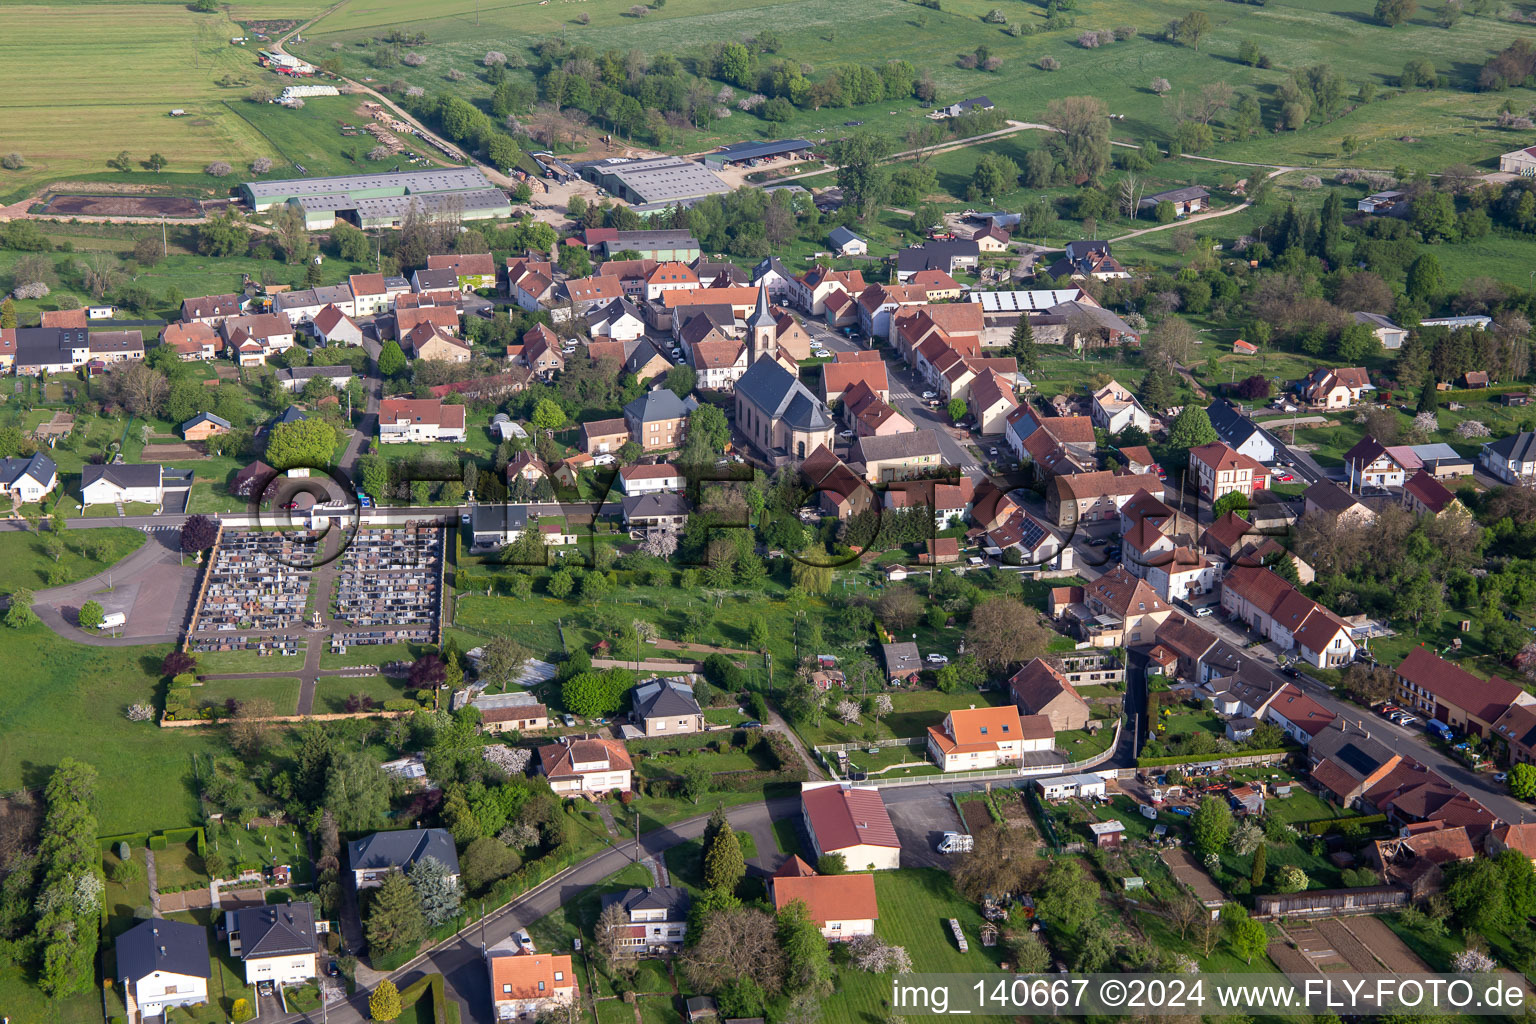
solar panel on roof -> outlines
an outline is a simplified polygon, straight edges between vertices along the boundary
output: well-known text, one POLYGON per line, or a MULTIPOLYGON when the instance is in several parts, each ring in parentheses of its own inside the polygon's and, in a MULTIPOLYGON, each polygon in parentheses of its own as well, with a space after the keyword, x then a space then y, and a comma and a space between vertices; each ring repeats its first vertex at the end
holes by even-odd
POLYGON ((1346 743, 1339 748, 1334 758, 1362 777, 1368 775, 1378 767, 1376 760, 1359 747, 1352 743, 1346 743))

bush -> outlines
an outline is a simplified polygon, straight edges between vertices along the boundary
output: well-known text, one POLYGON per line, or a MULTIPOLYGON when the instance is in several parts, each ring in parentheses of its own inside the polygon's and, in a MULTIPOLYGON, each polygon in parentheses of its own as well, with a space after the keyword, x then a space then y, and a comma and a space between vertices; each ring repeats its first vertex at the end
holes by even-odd
POLYGON ((148 848, 153 851, 163 851, 167 849, 168 845, 166 837, 162 834, 149 837, 148 844, 148 848))

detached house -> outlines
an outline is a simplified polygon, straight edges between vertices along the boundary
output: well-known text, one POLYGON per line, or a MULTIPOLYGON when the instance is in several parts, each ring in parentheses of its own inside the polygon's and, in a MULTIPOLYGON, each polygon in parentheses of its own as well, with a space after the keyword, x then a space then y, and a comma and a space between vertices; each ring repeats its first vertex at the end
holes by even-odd
POLYGON ((841 853, 849 871, 893 870, 899 867, 900 843, 878 788, 847 786, 837 782, 821 783, 810 782, 802 784, 803 819, 816 857, 841 853))
POLYGON ((461 404, 446 404, 437 400, 425 400, 390 398, 381 402, 378 417, 378 435, 380 443, 451 441, 462 442, 466 439, 465 406, 461 404))
POLYGON ((1094 425, 1114 436, 1132 426, 1144 431, 1150 431, 1152 423, 1151 416, 1132 393, 1116 381, 1111 381, 1095 392, 1092 397, 1091 419, 1094 425))
POLYGON ((1046 719, 1053 733, 1085 729, 1091 717, 1089 706, 1063 674, 1052 664, 1040 658, 1036 658, 1019 669, 1008 681, 1013 701, 1024 717, 1046 719))
POLYGON ((633 400, 624 407, 624 418, 630 436, 647 451, 665 450, 678 447, 684 440, 688 415, 697 404, 692 398, 686 400, 678 398, 674 392, 665 388, 656 388, 633 400))
POLYGON ((85 465, 82 470, 82 498, 85 505, 99 504, 134 503, 161 504, 164 498, 163 467, 159 464, 105 464, 107 465, 85 465))
POLYGON ((1269 463, 1275 460, 1277 453, 1272 436, 1225 398, 1213 401, 1206 409, 1213 427, 1223 442, 1237 453, 1262 463, 1269 463))
POLYGON ((955 709, 947 714, 939 727, 929 727, 927 741, 929 755, 943 771, 990 769, 1019 764, 1025 751, 1050 751, 1054 740, 1054 729, 1046 715, 1028 715, 1028 732, 1016 706, 955 709))
POLYGON ((212 326, 199 321, 191 323, 173 323, 166 326, 160 336, 161 343, 173 349, 181 361, 211 360, 215 358, 220 346, 220 339, 212 326))
POLYGON ((243 294, 222 294, 185 299, 182 304, 180 319, 183 323, 197 322, 216 327, 230 317, 241 315, 249 302, 243 294))
POLYGON ((224 917, 230 954, 242 961, 245 983, 270 982, 276 986, 304 982, 316 976, 317 928, 313 913, 313 904, 305 902, 251 906, 226 912, 224 917))
POLYGON ((646 737, 696 733, 705 731, 704 714, 685 676, 677 679, 654 679, 634 687, 630 718, 646 737))
POLYGON ((391 872, 406 872, 419 861, 428 857, 434 858, 447 869, 450 879, 456 883, 459 875, 459 862, 453 837, 442 828, 418 828, 378 832, 347 844, 349 862, 357 889, 380 886, 391 872))
POLYGON ((852 874, 827 876, 813 874, 777 874, 768 881, 776 911, 796 902, 803 903, 809 917, 828 941, 843 942, 874 933, 874 924, 879 916, 873 876, 868 874, 852 874))
POLYGON ((1318 368, 1298 383, 1298 391, 1302 399, 1310 405, 1325 409, 1339 409, 1348 408, 1361 401, 1365 391, 1374 390, 1366 370, 1360 367, 1345 368, 1318 368))
POLYGON ((1478 457, 1478 463, 1489 473, 1506 484, 1527 486, 1536 481, 1536 432, 1521 432, 1483 445, 1478 457))
POLYGON ((1366 435, 1345 454, 1347 480, 1352 490, 1361 490, 1366 487, 1402 487, 1407 477, 1407 470, 1402 461, 1371 435, 1366 435))
POLYGON ((931 430, 918 430, 910 432, 882 435, 869 435, 856 438, 850 451, 850 461, 864 466, 865 478, 872 484, 887 483, 901 480, 927 472, 943 464, 943 458, 937 434, 931 430))
POLYGON ((58 482, 57 466, 50 457, 39 452, 29 457, 13 456, 0 459, 0 495, 12 497, 13 501, 28 503, 39 501, 56 487, 58 482))
POLYGON ((124 1007, 129 1020, 143 1020, 158 1016, 175 1007, 207 1003, 210 962, 206 930, 202 925, 154 918, 143 921, 119 935, 115 942, 116 976, 122 985, 124 1007))
POLYGON ((578 987, 571 956, 535 953, 520 946, 499 945, 486 950, 485 957, 489 977, 492 1006, 496 1021, 531 1020, 557 1008, 570 1006, 575 1000, 578 987))
POLYGON ((675 886, 658 886, 606 894, 602 898, 603 909, 616 904, 622 908, 626 922, 620 926, 619 949, 637 954, 651 952, 675 952, 682 947, 687 932, 691 897, 686 889, 675 886))
POLYGON ((574 739, 567 737, 558 742, 538 748, 539 770, 548 779, 551 790, 557 794, 599 794, 615 791, 629 791, 632 787, 632 762, 622 742, 609 739, 574 739))

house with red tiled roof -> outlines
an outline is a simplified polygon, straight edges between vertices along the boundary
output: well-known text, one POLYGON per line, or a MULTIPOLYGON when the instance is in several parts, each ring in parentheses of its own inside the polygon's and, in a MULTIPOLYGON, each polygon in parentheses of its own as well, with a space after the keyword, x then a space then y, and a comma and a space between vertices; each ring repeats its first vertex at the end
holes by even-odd
POLYGON ((645 298, 650 301, 656 301, 664 292, 678 290, 698 290, 700 286, 699 278, 695 271, 685 263, 675 262, 661 262, 654 266, 646 277, 645 298))
POLYGON ((522 358, 524 363, 537 374, 546 375, 564 370, 566 362, 561 350, 561 340, 545 325, 540 322, 525 332, 521 339, 523 346, 522 358))
POLYGON ((1261 463, 1249 456, 1236 451, 1224 443, 1217 441, 1189 450, 1190 466, 1195 470, 1201 496, 1214 500, 1234 491, 1251 499, 1256 491, 1267 490, 1269 485, 1269 470, 1261 463))
POLYGON ((1083 607, 1086 621, 1079 621, 1079 628, 1094 646, 1134 646, 1153 643, 1157 628, 1174 613, 1172 605, 1146 582, 1134 576, 1123 566, 1117 566, 1083 587, 1083 607))
POLYGON ((863 381, 856 381, 843 393, 840 411, 844 420, 857 436, 884 436, 892 434, 914 432, 917 428, 913 423, 881 398, 863 381))
POLYGON ((1361 401, 1365 391, 1374 390, 1367 371, 1361 367, 1345 368, 1318 368, 1297 384, 1297 390, 1303 400, 1310 405, 1325 409, 1341 409, 1348 408, 1361 401))
POLYGON ((879 915, 873 876, 868 874, 818 875, 777 875, 768 879, 775 910, 782 910, 796 901, 805 906, 808 916, 817 926, 824 938, 831 942, 845 942, 874 933, 874 925, 879 915))
MULTIPOLYGON (((1021 405, 1008 416, 1005 440, 1016 458, 1022 463, 1034 465, 1037 479, 1053 474, 1088 472, 1097 469, 1096 447, 1097 442, 1091 418, 1079 416, 1044 416, 1028 405, 1021 405)), ((1159 481, 1149 491, 1155 494, 1162 494, 1163 484, 1159 481)))
POLYGON ((1239 565, 1228 569, 1222 582, 1221 606, 1228 614, 1287 651, 1295 648, 1304 660, 1320 668, 1338 668, 1353 662, 1358 649, 1350 628, 1324 607, 1304 596, 1289 583, 1267 568, 1239 565))
MULTIPOLYGON (((381 273, 349 275, 348 286, 352 295, 352 303, 351 316, 374 316, 389 309, 391 298, 385 276, 381 273)), ((328 308, 336 308, 334 303, 327 303, 328 308)))
POLYGON ((829 406, 841 400, 844 394, 855 384, 862 383, 883 402, 889 402, 890 387, 885 364, 880 361, 844 361, 840 354, 837 360, 822 365, 822 396, 829 406))
POLYGON ((991 369, 984 369, 971 383, 967 397, 967 405, 977 432, 985 436, 1001 434, 1006 428, 1008 416, 1019 406, 1011 384, 991 369))
POLYGON ((1489 734, 1490 740, 1504 743, 1507 749, 1506 762, 1536 764, 1536 707, 1512 703, 1507 710, 1496 720, 1489 734))
POLYGON ((453 270, 462 291, 494 288, 497 282, 496 266, 493 254, 487 252, 460 254, 436 254, 428 256, 428 270, 453 270))
POLYGON ((952 537, 927 538, 923 551, 918 556, 919 565, 951 564, 958 561, 960 556, 959 543, 957 539, 952 537))
POLYGON ((1514 705, 1529 707, 1536 704, 1536 697, 1516 684, 1498 677, 1484 679, 1438 656, 1429 648, 1417 647, 1396 668, 1396 697, 1403 706, 1447 724, 1458 731, 1483 736, 1491 734, 1494 725, 1514 705))
POLYGON ((833 853, 842 854, 849 871, 886 870, 899 868, 900 841, 877 788, 848 786, 836 782, 824 783, 802 783, 802 814, 816 858, 833 853))
POLYGON ((1138 493, 1144 491, 1153 494, 1162 494, 1163 482, 1153 474, 1133 475, 1102 470, 1089 472, 1059 473, 1051 476, 1047 485, 1046 504, 1056 525, 1065 529, 1079 523, 1118 519, 1120 509, 1138 493))
POLYGON ((529 312, 538 312, 551 307, 555 302, 553 265, 549 261, 527 259, 522 257, 508 257, 506 264, 507 292, 520 308, 529 312))
POLYGON ((1402 504, 1415 514, 1438 517, 1444 514, 1455 516, 1467 516, 1467 511, 1456 496, 1428 471, 1422 468, 1403 484, 1402 504))
POLYGON ((1051 751, 1054 741, 1054 729, 1047 715, 1020 716, 1017 706, 957 708, 948 713, 940 725, 928 728, 927 747, 930 756, 943 771, 980 770, 1021 763, 1025 751, 1051 751), (1028 719, 1029 728, 1026 733, 1024 718, 1028 719))
POLYGON ((937 479, 893 481, 888 484, 884 496, 884 507, 888 509, 907 508, 925 504, 933 510, 936 529, 947 529, 955 519, 963 522, 970 508, 975 491, 974 480, 962 474, 952 481, 937 479))
POLYGON ((378 417, 379 443, 450 441, 465 441, 465 405, 451 404, 436 400, 422 400, 399 398, 387 398, 381 402, 378 417))
POLYGON ((818 266, 797 277, 791 278, 788 283, 787 301, 801 312, 811 316, 825 316, 827 299, 835 292, 841 292, 845 296, 859 295, 868 287, 860 270, 842 271, 818 266))
POLYGON ((1308 744, 1314 736, 1333 721, 1336 716, 1292 684, 1286 684, 1262 710, 1262 718, 1279 726, 1290 738, 1303 745, 1308 744))
POLYGON ((632 789, 632 761, 623 743, 615 739, 565 737, 561 741, 538 748, 539 772, 546 777, 553 792, 557 794, 600 794, 614 791, 623 792, 632 789))
POLYGON ((1023 666, 1009 680, 1010 692, 1014 703, 1023 716, 1044 716, 1050 723, 1053 731, 1060 732, 1084 729, 1092 716, 1088 704, 1055 666, 1041 658, 1036 658, 1023 666))
POLYGON ((811 488, 817 505, 825 514, 844 520, 873 508, 876 500, 874 491, 865 480, 825 446, 821 445, 816 448, 800 467, 807 485, 811 488))
POLYGON ((166 326, 160 336, 161 343, 173 349, 181 361, 210 360, 215 358, 220 345, 220 340, 213 327, 206 323, 196 321, 189 323, 173 323, 166 326))
POLYGON ((1374 842, 1369 860, 1381 873, 1385 882, 1407 890, 1411 899, 1420 900, 1442 887, 1444 867, 1455 862, 1472 860, 1478 851, 1466 827, 1429 828, 1374 842))
POLYGON ((1514 850, 1536 863, 1536 824, 1527 823, 1503 824, 1493 827, 1485 837, 1484 844, 1485 852, 1490 856, 1495 856, 1507 849, 1514 850))
POLYGON ((578 987, 571 956, 562 954, 538 953, 524 947, 514 937, 486 951, 485 959, 489 977, 493 1017, 499 1021, 536 1018, 561 1007, 574 1004, 578 987))

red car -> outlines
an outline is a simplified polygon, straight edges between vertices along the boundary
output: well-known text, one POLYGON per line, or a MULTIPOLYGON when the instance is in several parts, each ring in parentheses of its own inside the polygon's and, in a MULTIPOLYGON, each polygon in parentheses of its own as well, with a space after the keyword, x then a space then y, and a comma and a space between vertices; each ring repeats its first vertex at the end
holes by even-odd
POLYGON ((1282 474, 1277 474, 1275 478, 1277 482, 1284 483, 1290 483, 1294 481, 1294 476, 1289 473, 1280 473, 1282 474))

